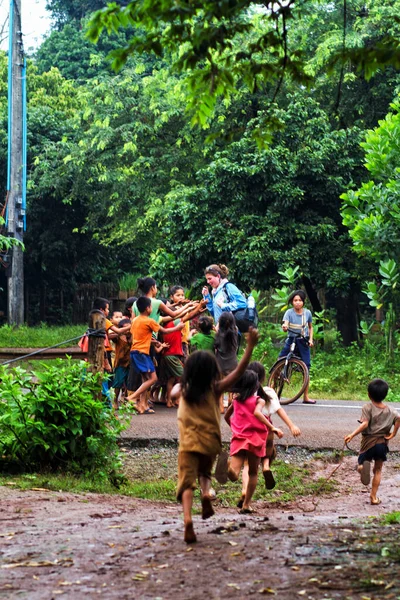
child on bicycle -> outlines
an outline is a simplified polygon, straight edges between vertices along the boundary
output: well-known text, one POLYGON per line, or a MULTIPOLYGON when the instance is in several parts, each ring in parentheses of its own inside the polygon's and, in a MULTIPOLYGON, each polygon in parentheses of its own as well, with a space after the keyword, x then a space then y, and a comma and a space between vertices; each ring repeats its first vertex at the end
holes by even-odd
MULTIPOLYGON (((313 337, 312 316, 311 311, 303 307, 307 296, 303 290, 296 290, 288 297, 288 303, 292 304, 292 308, 288 309, 284 314, 282 326, 283 331, 289 333, 283 348, 278 357, 284 357, 288 355, 293 339, 296 344, 295 352, 307 366, 309 371, 311 367, 310 347, 313 347, 313 337)), ((310 404, 315 404, 317 401, 309 399, 308 384, 304 392, 303 403, 310 404)))
POLYGON ((362 438, 357 470, 360 474, 362 483, 367 486, 370 481, 370 461, 374 461, 373 477, 370 498, 372 505, 378 505, 382 501, 376 496, 380 484, 383 464, 387 459, 388 447, 388 441, 395 437, 400 426, 400 417, 397 412, 383 402, 388 392, 389 387, 386 381, 382 379, 373 379, 368 386, 368 394, 370 402, 362 407, 361 424, 355 431, 345 437, 345 444, 349 443, 357 434, 362 433, 362 438), (390 434, 393 424, 394 428, 390 434))

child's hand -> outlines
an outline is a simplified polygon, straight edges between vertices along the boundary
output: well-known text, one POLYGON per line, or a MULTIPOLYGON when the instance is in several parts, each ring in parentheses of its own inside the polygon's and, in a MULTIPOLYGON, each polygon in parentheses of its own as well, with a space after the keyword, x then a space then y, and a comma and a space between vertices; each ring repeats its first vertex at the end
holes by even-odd
POLYGON ((353 438, 352 434, 348 434, 350 435, 345 436, 344 440, 346 444, 350 442, 353 438))
POLYGON ((294 425, 290 428, 291 434, 295 437, 297 437, 301 435, 301 429, 294 425))
POLYGON ((284 434, 283 431, 277 428, 273 428, 273 433, 277 435, 280 440, 282 438, 284 434))
POLYGON ((390 440, 395 437, 395 436, 394 432, 391 432, 391 433, 386 436, 385 435, 385 440, 389 441, 390 440))
POLYGON ((250 327, 247 336, 247 345, 253 347, 257 345, 259 338, 259 333, 257 329, 252 327, 250 327))
POLYGON ((282 330, 285 332, 289 331, 288 330, 288 325, 285 323, 283 323, 282 326, 282 330))
POLYGON ((177 326, 177 330, 182 330, 185 326, 185 324, 182 320, 177 326))

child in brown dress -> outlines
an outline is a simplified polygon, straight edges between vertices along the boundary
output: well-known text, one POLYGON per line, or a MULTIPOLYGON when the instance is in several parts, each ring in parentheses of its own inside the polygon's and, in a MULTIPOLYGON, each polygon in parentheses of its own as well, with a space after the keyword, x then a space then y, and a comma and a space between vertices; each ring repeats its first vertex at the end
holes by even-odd
POLYGON ((243 357, 234 371, 222 379, 215 356, 206 351, 198 351, 190 355, 186 362, 181 383, 175 386, 172 393, 173 398, 179 399, 178 419, 179 431, 178 476, 177 500, 182 501, 184 521, 184 539, 186 543, 196 543, 196 536, 193 528, 192 515, 193 491, 196 487, 196 480, 199 480, 201 492, 202 518, 207 519, 214 514, 210 496, 211 470, 216 457, 222 448, 219 405, 222 393, 230 388, 244 373, 250 360, 253 349, 258 340, 258 331, 251 328, 248 335, 247 344, 243 357))

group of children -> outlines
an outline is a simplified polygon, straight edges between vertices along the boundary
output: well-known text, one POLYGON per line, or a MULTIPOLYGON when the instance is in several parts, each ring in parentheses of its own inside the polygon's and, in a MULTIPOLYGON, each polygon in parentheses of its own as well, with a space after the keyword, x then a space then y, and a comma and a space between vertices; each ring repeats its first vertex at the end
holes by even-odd
MULTIPOLYGON (((201 349, 215 354, 221 372, 225 375, 234 370, 238 363, 237 355, 239 343, 238 332, 232 313, 225 313, 215 328, 212 317, 200 314, 206 310, 204 300, 192 302, 186 299, 184 289, 180 286, 174 286, 170 291, 170 298, 164 302, 156 298, 157 292, 157 283, 153 278, 138 279, 138 286, 143 295, 138 298, 134 297, 127 299, 124 311, 114 311, 109 319, 109 301, 103 298, 96 298, 92 309, 101 311, 106 315, 105 370, 109 375, 109 383, 114 390, 114 409, 118 410, 119 403, 126 401, 132 403, 139 414, 154 414, 154 403, 158 401, 170 408, 178 405, 171 397, 172 386, 181 380, 185 361, 190 353, 201 349)), ((104 392, 107 396, 108 385, 104 385, 104 392)), ((223 413, 222 400, 220 409, 223 413)))
MULTIPOLYGON (((265 369, 260 362, 250 362, 253 349, 258 340, 258 331, 251 328, 246 336, 246 347, 239 363, 237 358, 238 334, 232 313, 222 313, 216 332, 211 318, 203 315, 198 318, 195 330, 186 329, 186 336, 182 335, 187 323, 205 310, 204 302, 186 302, 183 288, 176 286, 171 290, 170 300, 165 303, 156 299, 157 287, 153 278, 146 278, 138 283, 144 295, 129 300, 124 314, 115 314, 108 320, 108 302, 103 299, 96 299, 94 309, 103 311, 106 317, 107 336, 115 338, 114 381, 113 386, 118 390, 128 389, 127 400, 136 404, 139 413, 150 412, 149 391, 157 388, 158 376, 162 377, 163 394, 168 406, 178 406, 179 445, 177 498, 183 505, 184 539, 188 544, 196 541, 192 517, 193 492, 199 480, 203 520, 214 515, 211 479, 214 462, 219 457, 215 475, 220 482, 237 481, 242 473, 242 492, 237 505, 243 515, 253 512, 250 503, 257 485, 258 471, 261 463, 266 489, 272 489, 276 484, 270 468, 276 454, 273 440, 274 434, 281 438, 284 433, 272 424, 271 417, 276 412, 295 437, 301 434, 300 430, 289 418, 272 388, 264 387, 265 369), (220 424, 223 392, 229 392, 231 401, 224 417, 231 428, 230 458, 226 461, 222 448, 220 424), (156 337, 161 333, 162 340, 156 337)), ((373 505, 380 504, 377 492, 381 479, 382 466, 387 457, 388 441, 394 437, 400 427, 400 416, 383 402, 388 392, 388 384, 383 380, 375 378, 368 386, 369 403, 363 407, 359 427, 345 438, 346 444, 359 433, 363 434, 358 466, 362 483, 367 485, 370 480, 370 464, 374 461, 371 501, 373 505)), ((106 349, 110 347, 107 338, 106 349)))

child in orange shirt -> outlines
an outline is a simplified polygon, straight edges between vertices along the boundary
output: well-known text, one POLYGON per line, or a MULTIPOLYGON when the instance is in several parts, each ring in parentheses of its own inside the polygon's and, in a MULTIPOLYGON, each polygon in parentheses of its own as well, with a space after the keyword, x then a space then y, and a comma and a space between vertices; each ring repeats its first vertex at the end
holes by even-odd
POLYGON ((140 314, 133 321, 131 327, 132 342, 130 355, 132 364, 142 377, 142 385, 132 394, 126 398, 131 402, 137 402, 137 409, 140 414, 155 412, 147 406, 147 401, 145 392, 157 381, 157 377, 154 364, 150 356, 150 349, 153 332, 171 333, 182 330, 184 324, 180 323, 175 327, 167 329, 159 325, 155 320, 150 318, 152 307, 151 298, 143 296, 136 301, 136 306, 140 314))

